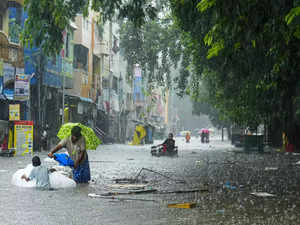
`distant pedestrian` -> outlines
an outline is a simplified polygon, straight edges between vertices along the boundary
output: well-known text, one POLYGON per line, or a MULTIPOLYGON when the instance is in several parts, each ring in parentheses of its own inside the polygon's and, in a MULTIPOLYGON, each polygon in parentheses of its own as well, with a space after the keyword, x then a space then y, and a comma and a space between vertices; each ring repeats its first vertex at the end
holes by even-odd
POLYGON ((39 188, 46 189, 50 189, 49 171, 46 166, 41 165, 41 162, 39 157, 38 156, 34 156, 32 159, 32 164, 34 168, 33 168, 28 177, 24 174, 25 175, 22 175, 21 179, 25 179, 27 182, 34 179, 36 180, 36 187, 39 188))
POLYGON ((189 143, 191 138, 190 134, 191 133, 187 132, 185 137, 186 141, 186 143, 189 143))

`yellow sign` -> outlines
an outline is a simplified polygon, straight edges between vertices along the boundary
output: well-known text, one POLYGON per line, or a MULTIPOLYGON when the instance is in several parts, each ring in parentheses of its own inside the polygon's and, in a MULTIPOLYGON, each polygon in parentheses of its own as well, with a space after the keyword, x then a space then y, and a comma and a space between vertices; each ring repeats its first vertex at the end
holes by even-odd
POLYGON ((20 120, 20 105, 18 104, 10 104, 9 107, 9 120, 16 121, 20 120))
POLYGON ((14 127, 14 145, 16 149, 17 154, 20 152, 23 157, 26 153, 30 153, 33 154, 33 122, 31 121, 16 121, 14 127))

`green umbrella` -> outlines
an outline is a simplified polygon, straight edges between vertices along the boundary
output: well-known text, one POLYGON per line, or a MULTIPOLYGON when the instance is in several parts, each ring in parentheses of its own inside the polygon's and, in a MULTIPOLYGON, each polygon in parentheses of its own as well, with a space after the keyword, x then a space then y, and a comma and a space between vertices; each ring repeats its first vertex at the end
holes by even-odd
POLYGON ((95 150, 99 144, 100 145, 102 143, 100 139, 97 137, 92 128, 86 126, 79 123, 66 123, 62 125, 57 135, 57 137, 61 140, 71 135, 71 130, 74 126, 78 126, 82 128, 81 132, 84 137, 85 137, 86 143, 86 148, 88 149, 95 150))

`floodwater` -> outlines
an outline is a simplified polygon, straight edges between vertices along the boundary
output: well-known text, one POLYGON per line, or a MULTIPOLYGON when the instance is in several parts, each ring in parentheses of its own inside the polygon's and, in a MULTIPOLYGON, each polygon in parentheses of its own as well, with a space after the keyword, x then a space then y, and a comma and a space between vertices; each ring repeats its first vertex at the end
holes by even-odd
MULTIPOLYGON (((199 138, 192 137, 191 143, 185 143, 183 138, 176 138, 176 144, 179 148, 179 156, 174 158, 166 157, 151 157, 150 152, 151 145, 138 146, 120 145, 100 145, 96 151, 88 151, 93 181, 88 185, 81 185, 74 188, 45 191, 29 188, 18 187, 11 184, 12 175, 19 169, 25 168, 31 161, 31 156, 19 156, 11 158, 0 157, 0 225, 95 225, 160 225, 164 224, 193 225, 203 224, 207 225, 226 224, 230 225, 237 224, 273 224, 300 224, 300 165, 295 164, 300 160, 300 155, 286 155, 272 151, 264 153, 251 152, 246 154, 242 149, 233 148, 228 141, 221 142, 220 137, 214 137, 209 144, 202 144, 199 138), (150 170, 143 170, 138 178, 148 182, 146 189, 156 189, 160 192, 134 195, 116 195, 115 198, 125 198, 131 200, 124 200, 104 198, 92 198, 87 195, 91 193, 123 192, 127 190, 113 190, 114 179, 135 178, 143 167, 150 170), (197 202, 196 207, 191 209, 173 208, 167 208, 169 203, 197 202), (193 189, 209 190, 196 193, 160 193, 164 191, 179 191, 193 189), (258 197, 250 194, 253 192, 264 192, 275 195, 270 197, 258 197)), ((39 153, 41 159, 47 158, 47 152, 39 153)), ((155 140, 155 145, 162 142, 155 140)))

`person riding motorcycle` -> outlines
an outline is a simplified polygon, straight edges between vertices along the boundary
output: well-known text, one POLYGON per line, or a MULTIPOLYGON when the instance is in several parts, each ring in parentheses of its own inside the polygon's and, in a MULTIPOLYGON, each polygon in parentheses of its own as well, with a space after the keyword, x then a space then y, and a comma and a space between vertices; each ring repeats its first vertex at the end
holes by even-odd
POLYGON ((175 146, 175 140, 173 138, 173 133, 169 133, 168 138, 161 144, 157 145, 157 147, 162 146, 163 146, 163 152, 167 152, 166 151, 170 152, 174 150, 175 146))

